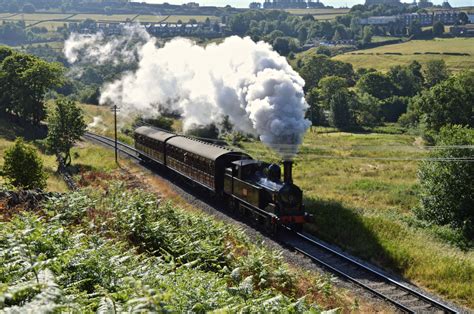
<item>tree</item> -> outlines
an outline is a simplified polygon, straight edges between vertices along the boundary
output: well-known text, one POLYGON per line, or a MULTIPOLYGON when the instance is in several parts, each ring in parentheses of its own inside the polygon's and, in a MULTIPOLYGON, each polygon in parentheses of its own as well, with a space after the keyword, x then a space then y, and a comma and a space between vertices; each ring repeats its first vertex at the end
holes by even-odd
POLYGON ((346 89, 348 86, 347 80, 343 78, 336 76, 327 76, 320 80, 318 86, 319 86, 318 93, 320 99, 324 109, 329 109, 330 101, 335 94, 340 90, 346 89))
MULTIPOLYGON (((416 212, 418 217, 428 221, 441 225, 448 225, 462 230, 465 236, 472 240, 474 235, 474 163, 466 161, 427 161, 422 163, 419 170, 419 174, 421 193, 420 207, 416 212)), ((470 149, 457 148, 458 145, 474 145, 474 134, 471 128, 458 126, 447 126, 442 128, 437 144, 449 147, 437 150, 430 154, 430 158, 437 158, 444 159, 459 158, 470 159, 474 158, 474 151, 470 149)))
POLYGON ((449 72, 447 68, 444 60, 440 59, 441 60, 431 60, 427 62, 423 70, 423 74, 425 79, 426 86, 431 87, 445 80, 449 77, 449 72))
POLYGON ((351 111, 351 105, 353 97, 347 89, 343 89, 337 91, 329 101, 330 112, 329 117, 329 124, 333 127, 343 130, 350 129, 353 125, 353 119, 351 111))
POLYGON ((362 40, 364 44, 370 43, 372 39, 373 35, 373 30, 372 26, 365 26, 363 30, 363 36, 362 40))
POLYGON ((286 37, 279 37, 275 39, 273 43, 273 48, 281 55, 287 56, 290 51, 290 42, 288 38, 286 37))
POLYGON ((390 68, 389 72, 387 74, 391 81, 394 87, 395 87, 393 91, 395 95, 402 96, 407 96, 411 97, 418 93, 422 88, 422 80, 416 75, 415 75, 410 67, 403 67, 399 65, 390 68))
POLYGON ((356 124, 362 126, 367 126, 372 127, 378 125, 382 122, 381 101, 375 97, 369 94, 365 93, 357 96, 357 100, 358 101, 354 103, 353 114, 356 124))
POLYGON ((7 178, 14 186, 26 189, 45 188, 47 176, 43 169, 43 162, 34 148, 28 145, 26 145, 22 138, 17 138, 13 146, 6 150, 4 158, 4 164, 2 172, 3 176, 7 178))
POLYGON ((0 72, 2 72, 0 79, 3 84, 2 92, 8 94, 8 102, 6 105, 6 110, 25 120, 32 122, 34 124, 39 124, 41 120, 45 118, 45 110, 43 98, 46 92, 50 89, 61 85, 63 80, 63 70, 62 66, 56 63, 49 63, 34 56, 18 53, 14 53, 6 58, 2 61, 0 72))
POLYGON ((388 76, 379 72, 371 72, 362 76, 359 80, 356 85, 358 89, 361 93, 367 93, 379 99, 385 99, 393 95, 395 87, 392 82, 388 76))
POLYGON ((74 144, 84 133, 86 129, 86 125, 84 121, 82 110, 72 101, 65 98, 61 98, 56 101, 56 106, 53 112, 48 117, 48 135, 46 140, 49 149, 59 157, 57 158, 62 158, 66 166, 70 165, 72 160, 71 161, 70 151, 74 144))
POLYGON ((350 86, 354 79, 354 72, 353 68, 351 64, 342 62, 340 61, 332 60, 328 57, 324 55, 316 55, 304 60, 303 64, 298 71, 299 73, 306 82, 305 86, 305 90, 309 90, 314 87, 318 86, 319 81, 326 76, 332 75, 333 76, 338 76, 346 79, 350 86))
POLYGON ((407 109, 408 101, 408 97, 393 96, 384 100, 381 105, 382 114, 384 118, 384 121, 389 122, 397 122, 402 114, 406 113, 407 109))
POLYGON ((29 3, 28 3, 23 6, 22 11, 25 13, 35 13, 36 10, 33 4, 29 3))
POLYGON ((438 21, 433 24, 432 31, 434 36, 441 36, 444 32, 444 24, 440 21, 438 21))
POLYGON ((411 36, 415 37, 420 35, 422 33, 422 29, 420 23, 416 21, 412 21, 408 29, 408 35, 411 36))
POLYGON ((307 118, 311 119, 312 125, 325 125, 326 121, 323 110, 320 104, 319 94, 317 88, 312 88, 306 95, 306 100, 308 104, 310 107, 308 111, 307 112, 307 118))
POLYGON ((472 113, 474 106, 474 89, 471 88, 474 86, 474 71, 462 72, 434 86, 430 89, 415 97, 410 101, 409 110, 415 113, 421 123, 426 133, 438 132, 442 127, 449 124, 453 125, 457 124, 462 125, 474 126, 474 117, 472 113))

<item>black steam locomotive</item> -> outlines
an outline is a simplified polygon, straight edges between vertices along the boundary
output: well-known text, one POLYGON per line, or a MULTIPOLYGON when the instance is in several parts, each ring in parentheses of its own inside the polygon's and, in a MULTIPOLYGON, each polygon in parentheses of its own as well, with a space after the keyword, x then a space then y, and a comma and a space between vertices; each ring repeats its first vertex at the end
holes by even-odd
POLYGON ((140 157, 143 161, 157 164, 171 170, 181 177, 221 198, 227 202, 229 207, 261 225, 270 232, 274 233, 281 224, 289 225, 299 230, 308 217, 304 210, 302 190, 292 183, 292 165, 290 161, 284 162, 284 180, 281 182, 281 171, 280 166, 255 160, 245 153, 231 151, 225 148, 187 137, 162 131, 149 127, 140 127, 135 130, 134 136, 136 149, 140 152, 140 157))

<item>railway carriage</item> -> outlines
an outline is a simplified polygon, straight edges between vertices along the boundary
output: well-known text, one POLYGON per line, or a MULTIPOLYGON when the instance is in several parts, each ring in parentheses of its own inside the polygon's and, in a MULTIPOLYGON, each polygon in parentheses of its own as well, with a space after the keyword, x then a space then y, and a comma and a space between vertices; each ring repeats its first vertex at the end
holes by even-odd
POLYGON ((249 155, 239 152, 235 152, 220 146, 148 127, 140 127, 135 130, 135 148, 140 151, 140 156, 144 161, 157 163, 171 170, 179 176, 200 187, 210 191, 228 203, 229 207, 250 218, 270 231, 275 232, 282 223, 289 224, 298 230, 309 216, 304 211, 302 191, 292 182, 292 163, 288 161, 284 162, 284 180, 281 179, 281 171, 280 166, 252 159, 249 155))

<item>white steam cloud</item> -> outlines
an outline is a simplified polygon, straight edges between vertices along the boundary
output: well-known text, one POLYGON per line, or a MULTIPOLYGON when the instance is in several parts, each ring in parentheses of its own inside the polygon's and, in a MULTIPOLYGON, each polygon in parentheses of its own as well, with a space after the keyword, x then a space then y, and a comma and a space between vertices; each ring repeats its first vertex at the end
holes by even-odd
MULTIPOLYGON (((132 48, 131 53, 138 54, 138 67, 136 71, 124 74, 120 79, 102 86, 100 104, 114 104, 120 106, 122 113, 138 112, 145 115, 153 116, 164 110, 181 112, 185 130, 195 126, 221 122, 226 115, 236 130, 258 135, 263 143, 275 150, 285 159, 292 158, 296 153, 310 124, 305 118, 305 112, 308 107, 303 93, 304 80, 293 70, 284 57, 272 50, 271 46, 263 42, 255 43, 249 38, 233 37, 226 38, 222 44, 213 44, 202 47, 187 39, 174 39, 161 48, 157 48, 154 38, 147 37, 146 44, 139 43, 132 48)), ((120 54, 130 55, 130 50, 126 52, 119 45, 120 40, 130 41, 130 39, 116 39, 111 41, 109 45, 98 46, 104 39, 92 39, 78 35, 73 35, 66 41, 65 52, 71 64, 86 56, 79 55, 80 51, 99 64, 108 58, 111 63, 120 60, 120 54)), ((146 38, 140 32, 135 31, 141 39, 146 38)))

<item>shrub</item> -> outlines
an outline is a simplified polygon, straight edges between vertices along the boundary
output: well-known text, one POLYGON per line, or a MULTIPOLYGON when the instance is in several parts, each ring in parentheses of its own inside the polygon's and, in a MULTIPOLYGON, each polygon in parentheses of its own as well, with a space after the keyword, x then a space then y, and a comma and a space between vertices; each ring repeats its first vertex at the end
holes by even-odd
MULTIPOLYGON (((416 210, 416 215, 420 218, 439 225, 448 225, 455 228, 461 229, 467 238, 474 239, 474 163, 467 161, 428 161, 422 163, 420 167, 419 174, 421 189, 421 204, 420 208, 416 210)), ((458 145, 474 145, 474 132, 470 129, 466 127, 456 126, 446 126, 441 129, 439 137, 437 140, 437 145, 444 145, 443 149, 437 149, 429 155, 432 158, 440 158, 444 159, 457 158, 472 159, 474 156, 473 150, 469 148, 459 148, 458 145)))
POLYGON ((28 145, 26 145, 22 138, 18 138, 15 142, 15 144, 5 152, 4 163, 2 173, 14 186, 27 189, 42 188, 46 188, 46 179, 47 177, 43 169, 43 164, 41 159, 34 148, 28 145))
POLYGON ((203 126, 197 126, 192 128, 186 132, 186 134, 192 136, 205 139, 218 139, 219 135, 219 131, 216 125, 212 124, 211 125, 203 126))
POLYGON ((162 116, 156 116, 158 117, 148 118, 144 118, 140 117, 135 120, 133 124, 134 129, 142 125, 147 125, 147 124, 158 128, 170 131, 173 131, 173 119, 162 116))

